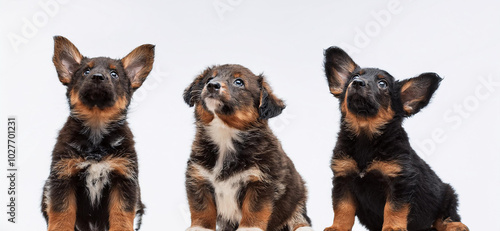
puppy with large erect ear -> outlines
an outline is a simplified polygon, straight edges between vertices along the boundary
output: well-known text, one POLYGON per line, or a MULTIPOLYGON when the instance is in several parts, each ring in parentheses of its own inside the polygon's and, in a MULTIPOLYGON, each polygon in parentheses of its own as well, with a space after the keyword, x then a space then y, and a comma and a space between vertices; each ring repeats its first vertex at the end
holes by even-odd
POLYGON ((126 121, 127 109, 134 91, 142 85, 152 68, 154 57, 154 45, 147 44, 138 47, 122 59, 113 59, 105 57, 90 58, 83 56, 69 40, 60 36, 55 36, 53 60, 60 82, 67 87, 67 96, 70 108, 70 115, 60 132, 52 154, 52 161, 50 174, 45 184, 42 201, 42 212, 48 224, 48 231, 62 231, 87 230, 104 231, 133 230, 134 217, 138 216, 137 230, 140 226, 140 219, 144 210, 140 197, 137 155, 134 148, 133 136, 126 121))
POLYGON ((361 68, 339 47, 330 47, 325 52, 325 71, 331 93, 340 100, 341 126, 331 164, 334 176, 332 193, 334 214, 333 225, 324 231, 347 231, 352 229, 356 215, 362 224, 371 231, 418 230, 465 231, 469 229, 460 220, 457 210, 458 200, 454 190, 449 184, 443 183, 431 168, 411 148, 408 137, 402 126, 403 119, 415 114, 427 105, 442 79, 436 73, 424 73, 416 77, 401 81, 395 80, 388 72, 374 68, 361 68))
POLYGON ((304 231, 311 230, 310 221, 306 213, 306 189, 303 181, 268 125, 268 119, 278 116, 285 107, 284 103, 274 95, 262 75, 255 75, 245 67, 238 65, 222 65, 208 68, 196 78, 184 92, 184 99, 187 104, 195 107, 196 134, 186 172, 186 188, 191 214, 191 226, 187 231, 196 231, 215 230, 217 225, 223 231, 270 231, 289 230, 304 231))

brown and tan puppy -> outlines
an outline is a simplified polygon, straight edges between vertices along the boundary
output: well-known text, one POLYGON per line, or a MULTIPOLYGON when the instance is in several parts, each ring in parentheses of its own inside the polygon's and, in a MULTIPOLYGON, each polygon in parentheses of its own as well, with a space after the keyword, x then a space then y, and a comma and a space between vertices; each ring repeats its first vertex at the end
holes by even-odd
POLYGON ((134 217, 138 216, 138 230, 144 207, 141 201, 138 179, 138 165, 133 136, 126 121, 127 109, 134 91, 142 85, 152 68, 154 57, 154 46, 149 44, 139 46, 122 59, 113 59, 105 57, 90 58, 83 56, 69 40, 57 35, 54 39, 54 55, 53 60, 60 82, 67 87, 67 96, 70 108, 70 115, 60 132, 52 154, 52 161, 50 174, 45 184, 42 201, 42 212, 48 224, 48 231, 104 231, 133 230, 134 217))
POLYGON ((186 188, 190 207, 192 224, 188 231, 204 231, 217 229, 224 231, 283 231, 310 231, 310 221, 306 214, 306 189, 303 181, 268 125, 268 119, 279 115, 285 107, 284 103, 274 95, 262 75, 255 75, 245 67, 238 65, 223 65, 211 67, 202 72, 184 92, 184 101, 195 108, 196 134, 186 172, 186 188))

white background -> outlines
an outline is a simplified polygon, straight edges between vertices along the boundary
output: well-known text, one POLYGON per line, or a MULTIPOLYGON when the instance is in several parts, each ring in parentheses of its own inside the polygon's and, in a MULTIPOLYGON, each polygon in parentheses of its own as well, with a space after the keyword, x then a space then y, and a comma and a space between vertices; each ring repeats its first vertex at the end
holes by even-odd
MULTIPOLYGON (((255 73, 264 73, 277 95, 286 101, 288 107, 281 116, 271 120, 273 129, 307 183, 309 190, 308 210, 316 231, 332 224, 330 159, 339 127, 338 101, 329 93, 322 66, 324 49, 333 45, 345 47, 360 66, 384 68, 399 80, 430 71, 438 73, 445 78, 429 106, 419 114, 407 120, 405 126, 413 146, 443 180, 452 184, 460 196, 460 214, 471 230, 500 230, 500 134, 500 73, 498 69, 500 57, 500 7, 497 1, 306 1, 223 0, 193 1, 60 1, 50 0, 28 1, 2 0, 0 4, 0 132, 0 190, 0 230, 44 230, 45 222, 40 212, 40 202, 43 184, 49 173, 51 154, 58 131, 63 125, 69 113, 63 85, 59 82, 52 61, 54 35, 62 35, 70 39, 86 57, 105 56, 120 58, 143 43, 156 43, 156 57, 153 72, 136 94, 129 115, 130 125, 134 133, 140 162, 140 179, 143 200, 147 207, 142 230, 183 230, 190 225, 184 186, 184 172, 194 134, 193 111, 182 100, 182 92, 199 72, 212 64, 239 63, 249 68, 255 73), (6 128, 8 115, 16 115, 18 120, 18 216, 16 225, 7 223, 6 128)), ((357 221, 354 230, 365 230, 357 221)))

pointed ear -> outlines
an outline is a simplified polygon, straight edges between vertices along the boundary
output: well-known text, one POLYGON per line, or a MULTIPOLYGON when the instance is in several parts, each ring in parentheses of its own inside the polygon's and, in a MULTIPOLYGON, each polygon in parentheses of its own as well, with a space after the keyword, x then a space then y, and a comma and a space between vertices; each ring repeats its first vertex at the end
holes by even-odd
POLYGON ((198 75, 195 79, 185 90, 183 94, 184 101, 191 107, 192 107, 199 101, 201 96, 201 92, 204 86, 203 80, 208 74, 211 70, 211 68, 207 68, 207 69, 203 71, 200 75, 198 75))
POLYGON ((60 36, 54 36, 54 51, 53 62, 56 68, 58 75, 60 81, 65 85, 69 84, 74 73, 78 69, 80 64, 83 57, 78 50, 69 40, 64 37, 60 36))
POLYGON ((400 88, 401 100, 403 104, 403 108, 406 113, 406 116, 410 116, 417 113, 428 104, 433 94, 439 86, 439 82, 443 79, 435 73, 424 73, 419 76, 401 81, 397 83, 400 88))
POLYGON ((324 63, 325 72, 328 82, 330 88, 330 92, 336 97, 340 96, 344 88, 346 82, 351 74, 358 66, 350 57, 347 53, 338 47, 333 46, 325 50, 324 54, 325 58, 324 63))
POLYGON ((272 92, 272 90, 268 84, 262 78, 261 80, 261 86, 262 84, 261 91, 259 109, 259 118, 262 119, 267 119, 275 117, 281 114, 283 110, 286 107, 283 101, 275 96, 272 92))
POLYGON ((128 78, 130 78, 132 88, 135 90, 141 86, 152 69, 154 60, 155 46, 150 44, 145 44, 136 48, 121 60, 128 78))

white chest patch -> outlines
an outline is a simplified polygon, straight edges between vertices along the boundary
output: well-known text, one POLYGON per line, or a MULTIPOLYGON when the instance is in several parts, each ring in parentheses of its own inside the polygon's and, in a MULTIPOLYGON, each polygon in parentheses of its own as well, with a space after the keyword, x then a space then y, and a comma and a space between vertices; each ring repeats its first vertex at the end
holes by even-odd
POLYGON ((208 170, 199 165, 195 164, 194 163, 194 167, 198 170, 201 175, 211 183, 214 188, 215 194, 215 200, 217 207, 217 211, 218 215, 227 220, 231 221, 235 223, 239 223, 242 217, 241 213, 241 209, 238 203, 239 193, 242 187, 252 179, 262 180, 262 174, 260 170, 256 168, 251 168, 242 172, 237 173, 226 179, 222 180, 216 179, 220 172, 212 171, 208 170))
POLYGON ((215 115, 215 116, 211 123, 207 127, 208 134, 210 137, 213 143, 217 145, 219 150, 218 155, 219 153, 218 159, 214 168, 214 172, 220 173, 227 155, 235 152, 234 143, 233 145, 233 140, 240 141, 242 140, 239 136, 239 130, 234 128, 229 127, 220 119, 215 115))
POLYGON ((79 168, 82 169, 88 168, 86 170, 86 186, 88 190, 89 197, 92 206, 96 206, 99 203, 102 196, 102 191, 105 186, 109 183, 109 173, 113 170, 111 165, 106 161, 96 162, 98 161, 86 161, 79 164, 79 168))
POLYGON ((236 129, 229 127, 215 115, 215 117, 207 127, 207 131, 213 143, 218 146, 218 158, 214 167, 211 171, 199 165, 194 165, 202 176, 210 182, 214 188, 218 215, 227 220, 237 223, 241 221, 241 208, 239 208, 238 199, 241 186, 246 184, 251 179, 262 179, 262 174, 258 168, 251 168, 242 172, 231 175, 228 179, 220 180, 218 178, 224 165, 227 155, 235 155, 235 148, 233 142, 234 140, 241 141, 241 137, 239 135, 240 131, 236 129))

